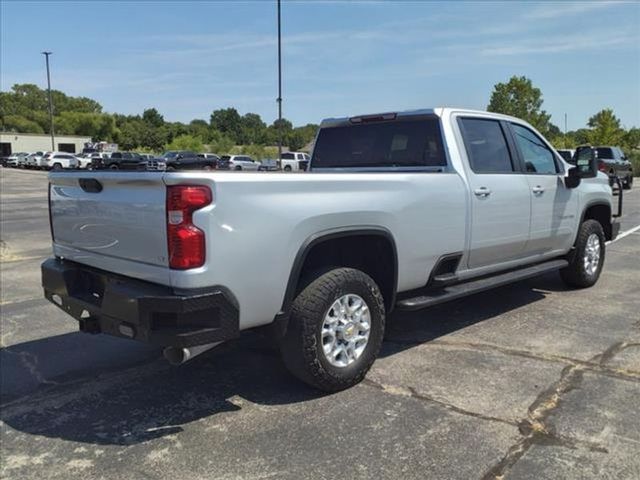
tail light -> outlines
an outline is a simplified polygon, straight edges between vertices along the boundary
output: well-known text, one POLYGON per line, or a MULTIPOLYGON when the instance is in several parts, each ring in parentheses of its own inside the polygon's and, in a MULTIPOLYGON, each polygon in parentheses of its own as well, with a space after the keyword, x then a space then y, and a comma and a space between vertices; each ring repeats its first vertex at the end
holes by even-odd
POLYGON ((170 268, 181 270, 200 267, 205 264, 205 233, 192 223, 193 212, 208 205, 212 202, 212 194, 210 189, 205 186, 179 185, 167 187, 167 228, 169 263, 170 268))
POLYGON ((607 172, 607 168, 606 163, 602 161, 598 161, 598 170, 602 172, 607 172))

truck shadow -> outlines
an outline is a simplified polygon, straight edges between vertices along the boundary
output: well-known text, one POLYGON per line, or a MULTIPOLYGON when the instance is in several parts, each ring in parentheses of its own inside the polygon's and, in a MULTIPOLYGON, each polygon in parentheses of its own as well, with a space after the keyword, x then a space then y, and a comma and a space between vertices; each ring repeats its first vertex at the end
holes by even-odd
MULTIPOLYGON (((180 367, 171 367, 160 358, 160 352, 136 343, 102 336, 92 337, 76 332, 6 347, 0 350, 0 358, 3 402, 0 418, 6 425, 19 432, 76 442, 100 445, 131 445, 182 432, 186 424, 215 415, 235 415, 252 404, 263 406, 279 406, 313 401, 326 395, 300 383, 285 370, 278 352, 268 340, 259 335, 249 334, 236 341, 224 344, 180 367), (110 342, 108 351, 103 348, 87 349, 87 338, 95 338, 97 343, 110 342), (79 364, 87 366, 73 370, 47 367, 79 364), (18 378, 30 378, 37 386, 17 382, 18 378)), ((551 275, 481 294, 456 302, 455 306, 443 305, 423 311, 390 315, 387 338, 380 356, 391 355, 543 299, 546 291, 562 289, 561 284, 551 275)))

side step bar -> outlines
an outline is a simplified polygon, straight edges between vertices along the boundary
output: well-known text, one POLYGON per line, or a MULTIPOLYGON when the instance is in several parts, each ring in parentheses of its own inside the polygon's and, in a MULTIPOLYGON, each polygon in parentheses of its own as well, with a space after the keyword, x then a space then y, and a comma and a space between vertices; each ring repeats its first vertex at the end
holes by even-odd
POLYGON ((568 266, 568 261, 561 259, 546 262, 532 266, 475 280, 469 281, 430 292, 424 295, 401 300, 397 302, 396 307, 400 310, 411 311, 420 309, 460 298, 494 288, 530 278, 568 266))

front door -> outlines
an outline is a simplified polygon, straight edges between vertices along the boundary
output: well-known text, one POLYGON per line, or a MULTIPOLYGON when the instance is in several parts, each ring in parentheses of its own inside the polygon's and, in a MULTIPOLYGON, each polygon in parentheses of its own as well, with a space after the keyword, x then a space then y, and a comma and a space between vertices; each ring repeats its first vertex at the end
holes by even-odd
POLYGON ((496 264, 522 257, 529 234, 531 202, 527 178, 518 171, 514 150, 508 146, 505 128, 498 120, 475 117, 460 117, 459 124, 469 161, 469 180, 471 192, 471 229, 468 268, 475 268, 496 264))
POLYGON ((559 160, 553 151, 540 136, 530 129, 522 125, 511 123, 510 125, 516 145, 524 165, 531 198, 531 227, 526 249, 527 254, 540 254, 554 251, 565 250, 570 247, 574 239, 577 210, 577 190, 566 188, 564 181, 564 173, 559 160))

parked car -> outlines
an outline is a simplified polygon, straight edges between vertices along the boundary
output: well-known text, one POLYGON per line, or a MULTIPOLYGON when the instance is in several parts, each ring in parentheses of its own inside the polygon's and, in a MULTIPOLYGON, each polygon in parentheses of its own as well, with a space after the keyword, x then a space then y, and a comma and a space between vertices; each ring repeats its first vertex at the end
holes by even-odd
POLYGON ((281 162, 281 166, 283 170, 288 172, 295 171, 306 171, 309 163, 310 157, 307 153, 301 152, 287 152, 282 154, 281 162))
POLYGON ((7 166, 16 168, 20 168, 24 167, 26 159, 30 153, 26 152, 19 152, 9 156, 7 160, 7 166))
POLYGON ((93 152, 89 153, 84 153, 76 156, 80 162, 79 169, 92 169, 93 167, 94 159, 98 160, 102 160, 107 155, 99 152, 93 152))
POLYGON ((223 170, 229 170, 240 171, 244 170, 249 171, 258 171, 260 164, 254 160, 250 156, 244 155, 223 155, 218 162, 218 169, 223 170))
POLYGON ((34 169, 39 168, 40 159, 41 159, 45 152, 39 151, 38 152, 34 152, 28 155, 25 160, 25 168, 30 169, 34 169))
POLYGON ((259 161, 259 166, 258 170, 261 171, 277 171, 280 169, 278 163, 276 159, 263 159, 259 161))
POLYGON ((103 158, 96 157, 92 158, 91 168, 94 170, 106 169, 117 170, 137 170, 141 159, 139 153, 123 151, 125 152, 116 151, 118 152, 110 152, 103 154, 103 158))
POLYGON ((164 354, 171 363, 181 363, 253 327, 268 326, 282 352, 284 363, 294 375, 317 388, 336 392, 362 380, 381 349, 386 316, 393 310, 416 310, 559 269, 562 280, 571 287, 584 288, 596 284, 604 265, 606 241, 615 238, 619 229, 614 198, 606 176, 590 161, 583 170, 566 163, 534 128, 518 118, 487 112, 440 108, 418 111, 327 120, 321 124, 310 166, 313 174, 294 182, 289 174, 243 175, 185 173, 151 176, 143 182, 125 172, 120 179, 97 171, 88 182, 85 174, 50 174, 49 202, 54 256, 41 266, 45 297, 79 322, 81 332, 104 333, 165 347, 164 354))
POLYGON ((46 152, 40 162, 43 168, 52 170, 73 169, 79 168, 80 162, 74 155, 64 152, 46 152))
POLYGON ((620 179, 624 189, 631 189, 633 184, 633 170, 632 165, 624 153, 619 147, 611 146, 581 146, 577 148, 575 158, 577 161, 582 160, 586 161, 594 157, 597 162, 598 169, 608 175, 612 184, 615 177, 620 179))
POLYGON ((164 159, 160 158, 151 157, 141 161, 138 165, 138 170, 153 171, 166 171, 166 163, 164 159))
POLYGON ((221 158, 217 155, 212 153, 198 153, 197 155, 198 157, 206 160, 211 161, 211 163, 206 165, 211 165, 213 169, 217 168, 217 164, 220 159, 221 158))
POLYGON ((566 162, 570 163, 574 163, 573 161, 574 153, 575 155, 575 150, 571 149, 555 149, 558 153, 566 162))
POLYGON ((217 159, 213 158, 206 158, 200 156, 194 152, 188 151, 172 151, 164 153, 163 158, 166 163, 166 169, 170 171, 173 170, 212 170, 216 168, 217 164, 217 159))

